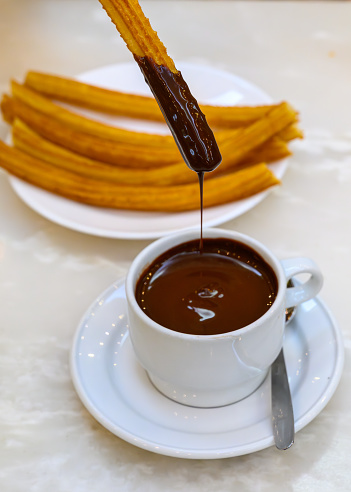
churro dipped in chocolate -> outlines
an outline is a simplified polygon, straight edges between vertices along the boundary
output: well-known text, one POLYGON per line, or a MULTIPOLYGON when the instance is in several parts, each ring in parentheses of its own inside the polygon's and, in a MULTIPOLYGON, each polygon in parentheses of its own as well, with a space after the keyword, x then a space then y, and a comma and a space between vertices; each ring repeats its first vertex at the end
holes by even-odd
POLYGON ((200 181, 201 209, 243 199, 279 184, 279 181, 266 164, 291 155, 287 143, 303 135, 297 125, 298 113, 287 103, 250 107, 230 107, 202 106, 215 130, 216 138, 223 157, 223 164, 215 170, 221 159, 213 134, 186 84, 135 0, 100 0, 118 28, 156 96, 189 167, 185 169, 173 136, 137 132, 106 123, 98 117, 80 114, 79 107, 87 108, 96 112, 160 121, 163 117, 154 98, 116 92, 62 77, 33 72, 28 72, 24 85, 12 80, 9 94, 4 94, 0 103, 0 110, 5 121, 12 126, 12 147, 0 141, 0 168, 25 181, 48 191, 79 202, 95 206, 122 209, 164 212, 178 212, 198 209, 197 177, 191 170, 196 170, 200 181), (206 192, 203 193, 203 178, 206 182, 206 192), (63 107, 57 101, 66 103, 63 107))
POLYGON ((142 72, 160 108, 184 159, 189 168, 199 173, 213 170, 221 163, 221 155, 213 133, 208 124, 196 100, 192 95, 180 72, 176 68, 174 63, 163 44, 145 16, 137 0, 99 0, 132 53, 142 72))

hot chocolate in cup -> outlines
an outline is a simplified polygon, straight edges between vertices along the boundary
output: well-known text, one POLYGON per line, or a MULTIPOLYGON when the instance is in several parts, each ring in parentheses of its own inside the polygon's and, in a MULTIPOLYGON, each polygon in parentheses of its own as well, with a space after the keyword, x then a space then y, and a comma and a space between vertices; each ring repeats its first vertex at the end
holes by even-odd
POLYGON ((280 351, 283 343, 286 308, 295 306, 316 296, 321 289, 323 278, 318 266, 309 258, 294 258, 278 260, 272 252, 257 240, 237 232, 220 229, 204 229, 203 234, 203 249, 199 250, 200 242, 198 229, 181 232, 159 239, 144 249, 133 261, 126 278, 126 291, 131 341, 138 361, 145 370, 154 386, 165 396, 180 403, 197 407, 217 407, 233 403, 248 396, 257 389, 266 377, 270 367, 280 351), (293 287, 287 287, 288 280, 301 273, 309 274, 308 280, 293 287))

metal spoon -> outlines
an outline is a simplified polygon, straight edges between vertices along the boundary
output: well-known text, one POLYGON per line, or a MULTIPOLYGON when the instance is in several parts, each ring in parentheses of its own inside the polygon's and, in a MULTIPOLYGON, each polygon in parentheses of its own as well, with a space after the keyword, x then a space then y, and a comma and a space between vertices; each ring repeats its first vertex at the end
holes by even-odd
MULTIPOLYGON (((276 447, 280 450, 285 450, 291 447, 294 442, 294 434, 295 434, 293 409, 283 350, 283 347, 276 359, 273 363, 271 369, 271 381, 272 403, 272 419, 274 440, 276 447)), ((296 312, 296 307, 286 309, 286 325, 292 320, 296 312)))

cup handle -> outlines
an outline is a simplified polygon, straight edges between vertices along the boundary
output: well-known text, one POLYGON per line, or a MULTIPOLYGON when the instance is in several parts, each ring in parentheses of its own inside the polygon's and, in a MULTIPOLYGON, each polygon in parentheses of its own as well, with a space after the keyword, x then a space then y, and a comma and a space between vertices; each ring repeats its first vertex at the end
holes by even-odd
POLYGON ((293 277, 298 274, 306 273, 310 274, 310 278, 304 283, 296 285, 293 287, 288 287, 286 291, 286 308, 294 307, 316 296, 322 288, 323 282, 323 276, 320 270, 314 261, 308 258, 301 257, 299 258, 295 258, 280 260, 285 273, 287 282, 293 277))

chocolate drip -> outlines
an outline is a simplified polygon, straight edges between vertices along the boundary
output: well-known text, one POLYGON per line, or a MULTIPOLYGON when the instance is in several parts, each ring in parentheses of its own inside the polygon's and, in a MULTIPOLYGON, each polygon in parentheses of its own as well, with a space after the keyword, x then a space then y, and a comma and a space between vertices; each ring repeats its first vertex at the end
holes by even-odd
POLYGON ((200 239, 199 250, 202 251, 203 249, 203 201, 203 197, 204 177, 204 172, 198 172, 199 185, 200 189, 200 239))

